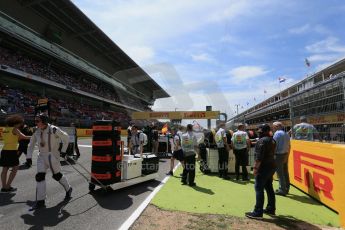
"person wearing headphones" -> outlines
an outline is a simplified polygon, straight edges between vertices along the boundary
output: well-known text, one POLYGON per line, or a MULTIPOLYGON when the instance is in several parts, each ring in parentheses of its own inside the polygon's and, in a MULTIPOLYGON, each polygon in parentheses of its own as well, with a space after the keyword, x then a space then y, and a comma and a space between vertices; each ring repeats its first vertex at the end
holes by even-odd
POLYGON ((68 134, 56 126, 52 125, 48 123, 48 115, 41 113, 35 117, 35 121, 37 128, 30 140, 28 148, 27 158, 31 159, 35 145, 38 144, 39 151, 37 161, 37 173, 35 177, 37 182, 36 193, 36 201, 34 205, 30 210, 33 210, 45 207, 46 190, 46 186, 45 177, 47 169, 50 168, 52 172, 53 176, 52 177, 61 184, 64 188, 66 192, 65 200, 67 201, 71 198, 72 188, 68 182, 66 178, 61 172, 60 158, 60 154, 59 147, 62 141, 61 155, 66 155, 66 151, 69 143, 69 139, 68 134))

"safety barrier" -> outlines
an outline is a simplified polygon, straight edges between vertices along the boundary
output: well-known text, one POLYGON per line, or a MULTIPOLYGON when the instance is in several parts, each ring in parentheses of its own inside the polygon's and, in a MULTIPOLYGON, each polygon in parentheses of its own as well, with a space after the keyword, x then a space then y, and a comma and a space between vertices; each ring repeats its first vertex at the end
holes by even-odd
POLYGON ((345 169, 345 145, 315 142, 292 140, 289 161, 290 183, 332 209, 338 212, 342 227, 345 227, 345 185, 344 181, 345 169))

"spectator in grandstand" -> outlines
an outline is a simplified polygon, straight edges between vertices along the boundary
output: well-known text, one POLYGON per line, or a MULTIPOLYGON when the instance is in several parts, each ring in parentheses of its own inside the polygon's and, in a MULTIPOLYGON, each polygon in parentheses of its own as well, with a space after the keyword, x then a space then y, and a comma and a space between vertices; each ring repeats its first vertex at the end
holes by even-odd
POLYGON ((75 123, 72 122, 70 125, 73 129, 74 127, 74 141, 75 139, 74 144, 74 149, 76 153, 77 158, 81 157, 80 156, 80 153, 78 145, 78 140, 77 129, 75 123))
POLYGON ((28 149, 27 158, 31 159, 36 144, 38 144, 39 152, 37 160, 37 173, 35 177, 37 183, 36 192, 36 201, 30 210, 33 210, 45 207, 46 189, 46 185, 45 178, 47 169, 50 168, 52 172, 52 177, 61 184, 64 188, 66 193, 65 197, 65 201, 71 199, 72 188, 68 182, 66 178, 61 172, 60 155, 66 155, 66 151, 69 143, 69 137, 67 133, 63 131, 59 128, 48 123, 48 116, 42 113, 35 116, 35 121, 37 128, 30 140, 28 149), (61 152, 59 151, 60 143, 62 142, 61 152))
POLYGON ((18 149, 18 141, 24 139, 30 139, 30 136, 26 136, 20 132, 19 127, 23 124, 24 120, 20 115, 10 115, 6 120, 6 126, 2 133, 4 142, 4 145, 1 152, 0 160, 0 164, 3 168, 1 174, 1 179, 2 185, 1 192, 11 192, 16 191, 16 188, 11 187, 12 182, 16 175, 18 168, 19 164, 18 149), (7 179, 7 173, 10 168, 12 168, 11 173, 7 179))
POLYGON ((266 124, 258 126, 258 130, 260 139, 258 141, 255 147, 255 160, 253 173, 255 177, 255 183, 256 203, 253 212, 246 212, 245 216, 249 218, 259 219, 263 217, 263 213, 270 215, 275 215, 276 206, 275 205, 275 196, 273 188, 273 175, 275 171, 275 165, 274 154, 276 145, 274 140, 269 134, 270 130, 270 126, 266 124), (265 209, 263 209, 264 203, 264 190, 266 190, 268 200, 267 205, 265 209))
POLYGON ((249 158, 248 154, 250 147, 250 141, 248 135, 244 130, 245 127, 243 123, 238 125, 238 130, 234 133, 231 140, 232 142, 232 146, 235 157, 235 168, 236 180, 239 180, 239 167, 242 166, 242 180, 247 181, 249 180, 248 176, 248 172, 246 167, 248 164, 249 158))
POLYGON ((159 134, 156 126, 153 126, 152 129, 152 153, 156 155, 158 154, 159 140, 159 134))
POLYGON ((274 192, 278 195, 280 195, 285 196, 289 191, 290 183, 288 169, 288 160, 290 149, 290 138, 288 134, 284 131, 283 126, 281 122, 274 122, 273 125, 273 129, 274 133, 273 138, 275 140, 276 144, 275 155, 276 171, 278 176, 279 182, 279 189, 274 192))
POLYGON ((196 186, 196 183, 194 182, 195 178, 195 159, 196 155, 198 152, 198 145, 197 138, 193 132, 193 125, 188 123, 186 132, 183 135, 182 133, 181 144, 184 156, 184 166, 183 173, 181 183, 185 185, 186 185, 188 181, 189 186, 196 186))
POLYGON ((181 162, 182 166, 183 164, 183 151, 181 146, 182 128, 183 127, 179 127, 179 129, 175 128, 172 129, 171 134, 173 138, 172 139, 172 144, 171 144, 173 152, 171 159, 170 167, 170 171, 166 174, 169 175, 173 175, 174 163, 175 159, 176 159, 181 162))
POLYGON ((138 131, 138 127, 135 125, 134 124, 131 128, 131 137, 129 145, 129 149, 131 154, 133 155, 140 154, 141 157, 143 153, 144 138, 141 132, 138 131))
MULTIPOLYGON (((30 141, 29 139, 21 139, 20 141, 19 139, 18 156, 20 159, 21 154, 24 153, 26 158, 27 156, 27 151, 28 145, 30 141)), ((23 122, 20 128, 19 129, 24 135, 28 136, 32 136, 33 133, 30 127, 23 122)), ((30 168, 32 164, 32 160, 27 158, 25 163, 24 165, 28 168, 30 168)))
POLYGON ((300 119, 300 121, 301 123, 295 125, 292 130, 292 135, 293 139, 300 140, 310 141, 319 140, 321 141, 320 135, 319 134, 315 127, 311 124, 307 123, 307 119, 305 116, 301 116, 300 119))
POLYGON ((219 156, 218 165, 219 176, 220 178, 229 179, 228 172, 228 166, 229 152, 229 148, 226 135, 225 129, 225 124, 223 123, 222 122, 219 126, 219 128, 215 136, 218 152, 218 158, 219 156))

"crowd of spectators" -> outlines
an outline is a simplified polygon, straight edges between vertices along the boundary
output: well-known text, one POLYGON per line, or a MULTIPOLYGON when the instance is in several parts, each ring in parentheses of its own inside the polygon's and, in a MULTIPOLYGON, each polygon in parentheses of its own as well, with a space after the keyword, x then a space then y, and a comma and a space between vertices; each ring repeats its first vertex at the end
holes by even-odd
POLYGON ((0 46, 0 64, 43 78, 49 80, 62 84, 66 86, 71 90, 76 89, 99 96, 113 101, 118 102, 129 105, 136 108, 147 109, 147 107, 139 100, 127 94, 122 93, 118 94, 113 87, 103 82, 100 82, 95 79, 88 78, 84 75, 78 75, 70 73, 66 71, 55 68, 48 62, 45 62, 36 58, 31 57, 18 51, 16 51, 6 48, 0 46))
MULTIPOLYGON (((127 114, 119 112, 111 111, 92 105, 85 104, 78 102, 72 101, 72 99, 66 100, 52 96, 47 96, 44 98, 48 98, 50 105, 50 113, 51 117, 55 117, 61 119, 68 119, 74 121, 78 120, 79 121, 85 120, 91 122, 95 120, 102 119, 112 119, 119 120, 125 122, 130 120, 127 114)), ((35 107, 39 99, 43 97, 31 91, 26 90, 22 89, 14 89, 0 83, 0 105, 2 114, 20 113, 24 116, 30 116, 34 115, 35 111, 35 107)))

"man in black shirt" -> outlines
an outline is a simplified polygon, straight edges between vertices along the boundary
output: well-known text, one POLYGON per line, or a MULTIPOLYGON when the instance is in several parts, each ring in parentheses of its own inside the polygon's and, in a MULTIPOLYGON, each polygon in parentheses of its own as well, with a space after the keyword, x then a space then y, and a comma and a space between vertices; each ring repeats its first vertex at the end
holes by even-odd
POLYGON ((255 147, 255 160, 254 169, 253 173, 255 177, 256 204, 253 211, 245 213, 246 217, 250 218, 259 219, 263 217, 263 213, 270 215, 275 215, 275 194, 273 188, 273 175, 275 172, 275 164, 274 155, 276 143, 270 135, 270 126, 266 124, 258 126, 258 131, 260 138, 255 147), (267 205, 265 210, 263 210, 264 202, 264 190, 266 190, 268 201, 267 205))

